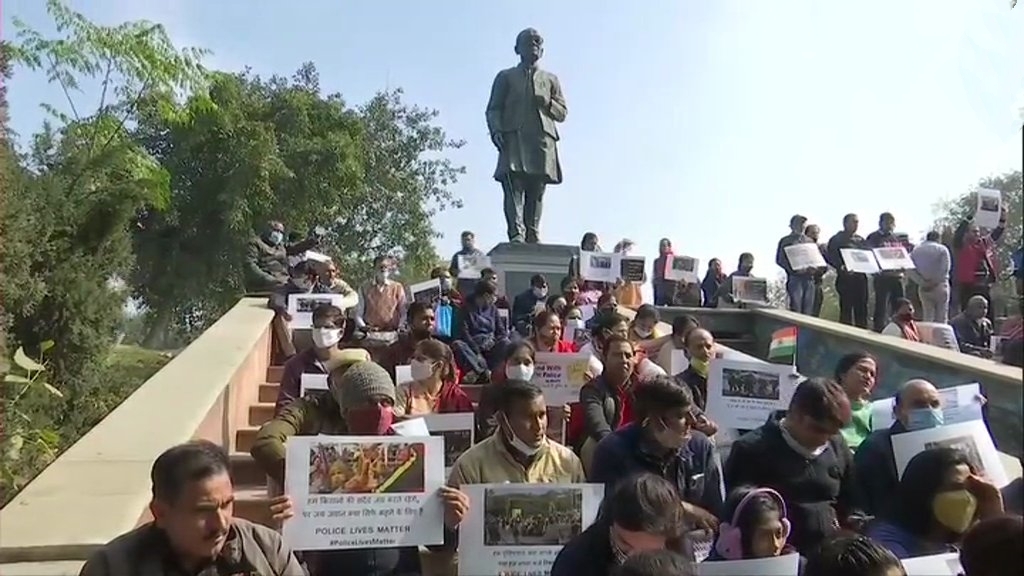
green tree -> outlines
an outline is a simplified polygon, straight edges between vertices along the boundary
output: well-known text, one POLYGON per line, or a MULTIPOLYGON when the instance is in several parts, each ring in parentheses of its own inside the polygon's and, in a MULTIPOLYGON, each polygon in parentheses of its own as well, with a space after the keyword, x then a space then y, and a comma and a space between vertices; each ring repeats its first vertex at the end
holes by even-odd
MULTIPOLYGON (((95 25, 57 0, 51 0, 47 6, 57 28, 51 38, 15 20, 16 40, 3 50, 14 64, 43 72, 62 91, 63 104, 42 103, 49 116, 24 156, 12 158, 12 149, 4 139, 4 159, 17 161, 15 166, 6 166, 0 229, 3 233, 4 274, 0 275, 0 292, 9 347, 39 356, 44 341, 55 343, 47 353, 47 381, 62 397, 53 396, 31 413, 30 431, 51 431, 62 449, 124 398, 106 396, 111 388, 106 364, 127 294, 116 288, 118 278, 128 277, 133 262, 129 230, 140 207, 166 205, 169 174, 131 138, 129 124, 140 100, 151 91, 165 93, 192 89, 202 84, 204 74, 198 62, 200 51, 175 49, 161 26, 141 21, 109 27, 95 25), (100 97, 95 109, 83 105, 80 86, 92 82, 99 86, 100 97)), ((164 100, 163 111, 173 113, 173 101, 164 100)), ((15 392, 5 385, 3 392, 7 402, 15 392)))
POLYGON ((429 219, 438 210, 459 205, 448 189, 464 169, 452 165, 442 153, 460 145, 432 123, 438 113, 405 104, 397 91, 378 95, 362 108, 348 108, 339 94, 322 95, 315 67, 307 62, 290 78, 216 74, 207 94, 192 98, 179 116, 154 115, 143 105, 136 137, 172 176, 169 209, 144 212, 134 237, 138 265, 133 280, 135 292, 154 316, 147 343, 156 341, 168 331, 201 332, 243 293, 243 266, 246 243, 268 218, 282 219, 290 229, 305 232, 318 225, 330 229, 321 249, 336 259, 349 282, 367 279, 370 260, 377 254, 391 254, 402 262, 403 278, 422 278, 439 259, 430 242, 436 236, 429 219))
POLYGON ((976 208, 976 192, 978 188, 1001 190, 1003 207, 1007 217, 1007 223, 1004 235, 997 245, 996 251, 1001 279, 993 288, 992 293, 993 306, 997 315, 1004 315, 1012 310, 1013 283, 1005 276, 1011 265, 1010 256, 1013 251, 1021 247, 1022 235, 1022 171, 1014 171, 981 179, 975 187, 955 199, 941 203, 936 208, 937 217, 934 225, 943 235, 944 242, 951 246, 953 233, 957 225, 966 218, 973 216, 976 208))

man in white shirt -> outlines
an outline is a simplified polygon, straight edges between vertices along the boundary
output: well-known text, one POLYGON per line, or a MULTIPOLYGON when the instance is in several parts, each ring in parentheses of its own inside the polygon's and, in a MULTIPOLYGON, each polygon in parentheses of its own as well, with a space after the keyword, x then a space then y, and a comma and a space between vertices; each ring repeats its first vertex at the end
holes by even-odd
POLYGON ((948 248, 939 241, 941 235, 936 231, 929 231, 925 241, 913 249, 910 255, 916 269, 913 273, 915 280, 918 284, 922 308, 922 319, 926 322, 948 323, 948 318, 950 291, 950 277, 951 257, 948 248))

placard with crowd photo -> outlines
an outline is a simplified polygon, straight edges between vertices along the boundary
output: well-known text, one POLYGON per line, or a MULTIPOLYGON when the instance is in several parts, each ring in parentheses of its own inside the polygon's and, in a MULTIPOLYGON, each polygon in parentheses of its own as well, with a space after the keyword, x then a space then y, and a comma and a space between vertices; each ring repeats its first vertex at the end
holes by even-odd
POLYGON ((880 270, 884 271, 907 270, 915 269, 915 265, 909 255, 906 248, 902 246, 884 246, 872 249, 880 270))
POLYGON ((959 576, 963 574, 963 570, 960 561, 958 552, 951 552, 942 554, 903 559, 901 563, 908 576, 959 576))
POLYGON ((299 294, 289 294, 288 299, 288 314, 292 317, 289 326, 292 330, 312 328, 312 312, 321 305, 332 305, 342 308, 344 296, 340 294, 326 293, 301 293, 299 294))
POLYGON ((981 188, 976 193, 977 201, 973 221, 978 226, 990 229, 997 228, 1002 209, 1002 195, 1000 191, 993 189, 981 188))
POLYGON ((586 381, 586 373, 592 356, 587 353, 575 353, 571 354, 563 353, 537 352, 535 356, 534 369, 532 383, 541 388, 547 405, 560 407, 568 403, 579 401, 579 393, 580 389, 586 381))
POLYGON ((491 267, 491 261, 490 257, 482 254, 472 254, 468 255, 457 255, 458 274, 458 278, 463 279, 479 279, 483 270, 491 267))
MULTIPOLYGON (((947 425, 973 421, 983 419, 983 402, 979 384, 975 382, 957 386, 938 389, 943 408, 943 422, 947 425)), ((895 397, 890 397, 873 401, 871 421, 873 430, 879 430, 888 428, 894 423, 895 397)))
POLYGON ((799 573, 800 563, 800 555, 794 553, 781 556, 755 559, 702 562, 695 565, 697 576, 795 576, 799 573))
POLYGON ((673 255, 667 264, 664 276, 668 280, 690 282, 699 282, 699 260, 696 258, 680 255, 679 256, 673 255))
POLYGON ((896 467, 901 477, 908 463, 917 453, 936 447, 952 447, 963 451, 979 475, 983 476, 998 487, 1003 488, 1009 481, 989 432, 982 419, 892 435, 892 444, 896 467))
POLYGON ((809 242, 805 242, 784 247, 784 251, 791 268, 796 271, 828 267, 826 263, 819 247, 816 243, 809 242))
POLYGON ((586 251, 580 251, 579 264, 580 274, 583 280, 597 282, 604 282, 613 283, 618 279, 620 272, 619 268, 616 264, 618 254, 586 251))
POLYGON ((357 436, 291 436, 286 443, 285 492, 292 498, 295 516, 284 524, 283 536, 295 550, 320 550, 434 545, 443 543, 443 508, 439 492, 444 483, 444 439, 439 437, 357 436))
POLYGON ((762 303, 763 304, 768 302, 768 281, 764 278, 751 277, 731 276, 732 290, 732 295, 735 301, 740 302, 762 303))
POLYGON ((787 409, 799 376, 793 365, 775 364, 759 361, 749 361, 720 358, 713 358, 709 367, 707 387, 708 393, 706 411, 708 416, 722 428, 753 429, 763 424, 774 411, 787 409))
POLYGON ((304 398, 310 395, 317 395, 325 393, 329 390, 328 374, 303 373, 300 377, 300 397, 304 398))
POLYGON ((456 459, 474 444, 475 416, 471 411, 464 413, 442 413, 422 415, 430 435, 444 437, 444 456, 445 476, 447 477, 456 459))
POLYGON ((645 259, 643 256, 623 255, 618 255, 619 278, 626 282, 645 282, 645 259))
POLYGON ((440 298, 442 292, 440 279, 437 278, 410 285, 409 289, 413 301, 431 304, 440 298))
POLYGON ((848 272, 872 275, 880 271, 879 265, 874 252, 872 250, 848 248, 841 248, 840 252, 844 265, 848 272))
POLYGON ((599 484, 505 484, 464 485, 462 489, 468 496, 470 503, 468 515, 460 525, 458 575, 463 576, 478 576, 484 574, 548 574, 556 556, 565 544, 592 524, 597 515, 604 492, 604 486, 599 484))

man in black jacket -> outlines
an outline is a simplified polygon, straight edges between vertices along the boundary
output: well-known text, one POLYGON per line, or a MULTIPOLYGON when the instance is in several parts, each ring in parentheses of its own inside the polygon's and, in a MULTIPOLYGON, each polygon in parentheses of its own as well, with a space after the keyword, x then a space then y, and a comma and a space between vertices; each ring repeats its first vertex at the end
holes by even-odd
MULTIPOLYGON (((874 276, 873 281, 875 302, 872 322, 875 332, 881 332, 888 322, 890 317, 896 310, 898 300, 905 297, 905 291, 903 282, 904 276, 903 272, 899 270, 880 271, 874 276)), ((907 248, 906 241, 894 232, 896 220, 891 213, 885 212, 879 216, 879 229, 868 235, 865 242, 869 248, 907 248)))
POLYGON ((839 530, 841 524, 848 525, 850 519, 859 517, 852 453, 839 432, 852 418, 850 402, 840 385, 831 380, 812 378, 797 385, 787 411, 773 414, 767 423, 743 436, 734 443, 724 469, 726 493, 742 485, 772 488, 781 494, 786 502, 792 527, 789 541, 802 555, 812 551, 821 542, 839 530))
POLYGON ((835 286, 839 299, 840 323, 867 329, 868 321, 867 309, 869 296, 867 275, 861 273, 851 272, 847 269, 841 251, 843 249, 867 249, 865 241, 857 232, 859 221, 857 215, 851 213, 843 217, 843 230, 831 237, 827 245, 826 254, 826 262, 836 270, 835 286))

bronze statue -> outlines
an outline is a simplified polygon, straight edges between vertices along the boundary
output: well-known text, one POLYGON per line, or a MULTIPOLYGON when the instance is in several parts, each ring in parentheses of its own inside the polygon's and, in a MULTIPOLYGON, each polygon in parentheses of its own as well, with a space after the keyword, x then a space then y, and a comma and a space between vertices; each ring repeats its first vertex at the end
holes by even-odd
POLYGON ((529 28, 517 34, 515 49, 520 58, 520 65, 500 71, 494 81, 486 111, 486 119, 490 136, 499 153, 494 179, 502 184, 504 195, 504 207, 509 241, 515 243, 538 243, 543 197, 547 184, 561 184, 562 174, 557 151, 558 132, 556 123, 565 121, 567 113, 566 103, 557 77, 553 74, 538 68, 537 63, 543 53, 543 39, 536 30, 529 28))

